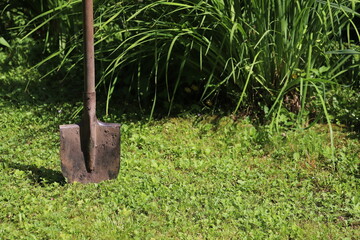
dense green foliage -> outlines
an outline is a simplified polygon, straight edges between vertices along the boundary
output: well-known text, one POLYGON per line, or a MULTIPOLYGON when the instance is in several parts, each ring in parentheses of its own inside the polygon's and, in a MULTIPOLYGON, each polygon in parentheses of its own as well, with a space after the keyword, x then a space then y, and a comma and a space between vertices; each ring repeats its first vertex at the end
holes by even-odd
MULTIPOLYGON (((232 103, 236 111, 244 102, 260 109, 269 116, 277 109, 282 109, 283 99, 287 97, 292 107, 289 111, 301 114, 308 110, 305 105, 309 98, 322 95, 318 91, 324 92, 323 84, 336 83, 335 78, 349 69, 342 69, 343 62, 338 57, 326 54, 326 51, 344 49, 340 43, 342 30, 349 24, 350 17, 356 12, 347 6, 348 1, 342 1, 343 6, 338 8, 329 2, 313 1, 290 1, 286 3, 266 1, 217 1, 158 1, 145 5, 125 19, 126 24, 120 31, 115 29, 112 36, 119 32, 120 46, 113 37, 105 44, 114 57, 105 73, 115 74, 120 71, 124 65, 134 66, 135 79, 140 78, 140 83, 144 83, 143 78, 136 69, 144 69, 151 73, 148 83, 137 87, 145 94, 153 94, 153 100, 163 97, 162 93, 166 93, 170 110, 175 97, 186 98, 186 92, 181 94, 182 87, 194 85, 201 88, 200 100, 215 102, 221 104, 232 103), (152 69, 147 66, 150 60, 152 69)), ((119 7, 108 10, 112 17, 119 7)), ((105 41, 107 34, 100 31, 101 39, 105 41)), ((120 25, 124 20, 118 19, 120 25)))
MULTIPOLYGON (((148 113, 178 112, 185 109, 195 112, 206 109, 229 111, 243 115, 251 115, 259 120, 271 120, 275 127, 283 127, 285 118, 288 126, 307 126, 311 123, 325 117, 328 121, 332 118, 324 108, 328 107, 326 98, 329 91, 341 92, 343 83, 351 86, 346 88, 354 94, 359 93, 359 46, 359 34, 357 27, 359 3, 355 1, 340 0, 276 1, 193 0, 129 1, 100 0, 95 2, 96 53, 99 85, 107 96, 107 107, 111 99, 116 104, 124 101, 148 113)), ((82 59, 81 4, 80 0, 42 1, 40 5, 29 1, 6 1, 1 19, 7 42, 34 38, 37 47, 42 46, 42 51, 47 57, 32 63, 36 67, 47 66, 42 69, 43 76, 49 74, 75 82, 72 73, 80 72, 82 59)), ((359 120, 353 119, 351 125, 357 125, 359 120)))

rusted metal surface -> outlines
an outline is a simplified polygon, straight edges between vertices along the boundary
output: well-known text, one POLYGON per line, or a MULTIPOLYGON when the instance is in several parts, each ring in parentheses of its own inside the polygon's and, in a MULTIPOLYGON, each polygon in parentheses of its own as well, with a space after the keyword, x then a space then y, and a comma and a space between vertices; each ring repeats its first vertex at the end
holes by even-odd
POLYGON ((120 166, 120 138, 119 134, 121 125, 112 123, 104 123, 97 121, 94 128, 96 132, 96 142, 93 151, 95 160, 92 164, 92 170, 90 170, 85 156, 90 152, 82 152, 82 145, 81 132, 82 124, 78 124, 60 125, 60 136, 61 140, 60 147, 62 172, 65 178, 67 178, 69 183, 75 182, 86 183, 93 183, 116 178, 118 174, 120 166))
POLYGON ((93 0, 83 0, 83 18, 84 40, 84 58, 85 64, 84 69, 85 77, 86 81, 84 81, 84 92, 87 93, 95 92, 95 72, 94 49, 94 39, 93 16, 93 0))
POLYGON ((98 182, 105 180, 117 178, 120 166, 120 124, 114 123, 104 123, 98 120, 96 116, 95 70, 94 57, 93 24, 93 4, 92 0, 83 0, 84 37, 85 65, 84 69, 85 73, 85 79, 83 100, 84 108, 81 122, 78 124, 60 125, 60 155, 62 172, 64 176, 70 183, 75 182, 87 183, 98 182))

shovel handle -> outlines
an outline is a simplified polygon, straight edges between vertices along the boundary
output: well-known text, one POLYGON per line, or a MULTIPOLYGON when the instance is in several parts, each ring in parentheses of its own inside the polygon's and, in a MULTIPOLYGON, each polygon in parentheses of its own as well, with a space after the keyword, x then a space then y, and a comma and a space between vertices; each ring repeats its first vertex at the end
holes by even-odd
POLYGON ((84 53, 85 51, 84 60, 84 73, 85 77, 84 88, 84 108, 82 124, 82 135, 84 151, 84 155, 88 171, 92 172, 95 170, 96 150, 96 128, 97 124, 96 111, 96 104, 95 81, 95 70, 94 47, 94 39, 93 16, 93 0, 83 0, 83 18, 84 40, 84 53))
POLYGON ((93 17, 93 0, 83 0, 83 20, 84 36, 85 66, 85 76, 84 93, 90 93, 95 92, 95 71, 94 48, 94 40, 93 17))

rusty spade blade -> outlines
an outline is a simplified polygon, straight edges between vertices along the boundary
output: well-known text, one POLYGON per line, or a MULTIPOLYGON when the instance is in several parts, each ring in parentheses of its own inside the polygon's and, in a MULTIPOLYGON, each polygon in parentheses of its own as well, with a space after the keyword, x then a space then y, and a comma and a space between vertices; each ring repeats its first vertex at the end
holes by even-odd
POLYGON ((77 124, 60 125, 60 153, 62 173, 69 182, 91 183, 116 178, 118 174, 120 166, 120 124, 112 123, 104 123, 98 120, 96 116, 95 70, 94 55, 93 24, 93 4, 92 0, 83 0, 83 6, 85 54, 85 82, 84 86, 85 90, 83 95, 84 107, 81 123, 77 124))

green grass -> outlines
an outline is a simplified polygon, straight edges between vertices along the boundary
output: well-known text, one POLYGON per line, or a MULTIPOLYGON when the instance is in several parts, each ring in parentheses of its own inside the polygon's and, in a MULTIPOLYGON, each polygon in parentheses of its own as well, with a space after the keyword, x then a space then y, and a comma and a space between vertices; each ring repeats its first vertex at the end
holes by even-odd
MULTIPOLYGON (((27 81, 26 77, 14 78, 24 71, 20 67, 11 82, 6 81, 11 72, 4 74, 0 81, 0 239, 251 239, 360 239, 360 207, 359 182, 360 145, 358 135, 343 128, 334 126, 335 159, 333 159, 327 125, 316 125, 312 129, 270 133, 265 126, 255 126, 246 120, 234 120, 230 117, 198 115, 164 119, 150 123, 132 117, 112 115, 105 117, 108 122, 122 122, 122 158, 121 169, 118 179, 97 184, 66 184, 60 173, 58 125, 76 122, 77 118, 71 120, 71 114, 80 103, 65 97, 66 93, 42 82, 28 88, 33 91, 25 94, 22 82, 27 81)), ((104 104, 98 109, 101 118, 104 104)))
MULTIPOLYGON (((333 124, 329 121, 353 125, 359 122, 356 89, 347 91, 334 87, 329 96, 330 82, 341 82, 342 76, 350 76, 348 82, 353 83, 358 75, 356 55, 339 55, 347 45, 335 44, 341 39, 333 29, 346 29, 359 6, 342 0, 336 5, 331 1, 292 1, 296 6, 260 0, 246 2, 213 0, 203 1, 164 1, 118 4, 112 0, 96 1, 96 43, 99 77, 98 115, 103 121, 122 123, 121 170, 118 179, 97 184, 67 184, 60 171, 59 146, 59 125, 77 122, 80 117, 74 113, 81 107, 80 46, 81 41, 79 0, 50 2, 48 6, 38 5, 39 14, 30 22, 25 10, 16 21, 21 30, 19 35, 0 35, 0 64, 0 239, 322 239, 360 239, 360 150, 359 133, 351 132, 347 126, 333 124), (229 100, 239 115, 204 115, 199 106, 190 111, 194 114, 149 121, 161 104, 170 111, 182 99, 190 99, 183 89, 194 90, 194 85, 198 92, 193 97, 219 105, 229 100), (245 118, 247 103, 257 104, 273 121, 270 125, 256 125, 245 118), (324 110, 329 124, 316 124, 305 131, 302 117, 313 112, 308 103, 324 110), (126 94, 143 108, 150 108, 149 117, 135 114, 131 101, 121 101, 126 94), (28 68, 41 53, 51 54, 32 68, 28 68), (299 113, 287 108, 300 105, 299 113), (9 40, 8 48, 1 39, 9 40), (45 38, 43 46, 36 42, 45 38)), ((19 13, 13 12, 0 17, 8 21, 19 13)), ((180 109, 185 109, 186 102, 180 102, 180 109)), ((354 48, 349 39, 348 48, 354 48)))

